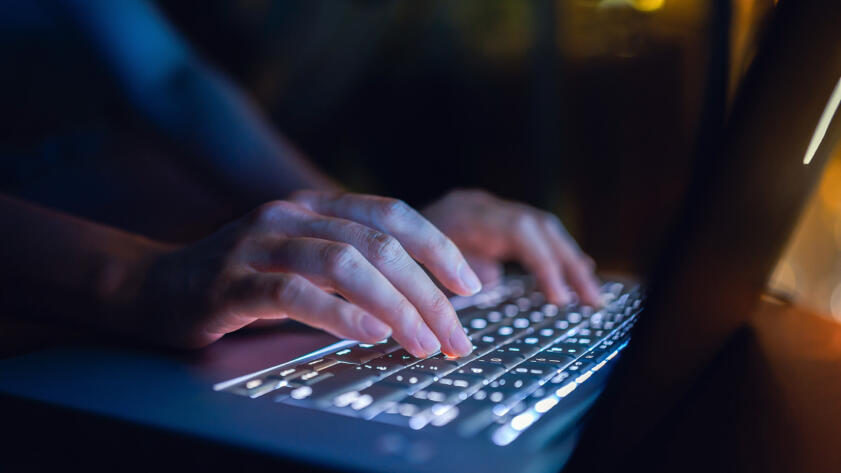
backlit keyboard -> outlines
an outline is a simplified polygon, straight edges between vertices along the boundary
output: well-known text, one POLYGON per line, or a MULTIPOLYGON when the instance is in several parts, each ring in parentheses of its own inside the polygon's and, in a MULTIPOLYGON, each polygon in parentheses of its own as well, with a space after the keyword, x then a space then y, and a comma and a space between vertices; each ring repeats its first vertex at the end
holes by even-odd
POLYGON ((448 426, 469 437, 485 430, 493 443, 506 445, 617 356, 628 342, 629 332, 641 309, 642 295, 638 287, 613 282, 604 284, 602 290, 605 306, 599 310, 575 304, 562 307, 547 303, 542 293, 534 289, 531 277, 508 276, 501 283, 466 301, 466 307, 457 312, 475 348, 470 355, 456 359, 437 354, 425 359, 415 358, 391 339, 375 344, 356 344, 316 359, 252 376, 224 390, 253 398, 269 395, 276 402, 418 429, 448 426))

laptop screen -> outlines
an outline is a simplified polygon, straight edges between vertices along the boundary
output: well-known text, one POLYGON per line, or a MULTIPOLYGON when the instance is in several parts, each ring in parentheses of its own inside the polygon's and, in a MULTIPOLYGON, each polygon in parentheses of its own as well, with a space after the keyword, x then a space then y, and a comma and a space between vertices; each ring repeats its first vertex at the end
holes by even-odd
POLYGON ((740 85, 719 144, 702 143, 691 185, 680 216, 651 275, 651 296, 635 335, 635 341, 596 413, 578 458, 584 464, 607 461, 595 454, 593 440, 632 446, 626 439, 639 437, 641 430, 651 429, 693 382, 723 343, 746 322, 761 293, 805 203, 841 133, 841 121, 837 116, 841 70, 841 43, 837 37, 837 26, 841 20, 841 5, 832 2, 781 2, 748 74, 740 85))

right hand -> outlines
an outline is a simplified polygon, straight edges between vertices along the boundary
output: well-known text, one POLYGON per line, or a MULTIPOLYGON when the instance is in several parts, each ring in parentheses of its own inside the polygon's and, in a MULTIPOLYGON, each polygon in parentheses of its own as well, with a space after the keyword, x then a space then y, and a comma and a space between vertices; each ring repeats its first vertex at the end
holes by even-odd
POLYGON ((449 356, 466 356, 472 348, 449 301, 417 263, 423 264, 445 287, 460 295, 474 294, 481 288, 479 280, 454 244, 416 211, 399 200, 352 194, 327 194, 308 191, 293 196, 294 201, 269 202, 196 244, 162 253, 148 271, 136 305, 138 329, 161 342, 175 346, 194 347, 207 345, 227 334, 260 319, 291 318, 341 337, 370 343, 391 336, 416 357, 426 357, 440 350, 449 356), (330 293, 339 293, 344 300, 330 293))

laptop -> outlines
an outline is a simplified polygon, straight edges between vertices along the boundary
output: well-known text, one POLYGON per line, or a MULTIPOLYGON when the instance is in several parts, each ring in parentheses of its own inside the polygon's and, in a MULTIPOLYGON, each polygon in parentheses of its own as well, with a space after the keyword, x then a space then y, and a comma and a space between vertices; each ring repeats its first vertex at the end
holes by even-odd
POLYGON ((67 458, 86 464, 131 467, 194 465, 243 469, 281 466, 310 470, 392 472, 486 471, 511 472, 603 471, 623 467, 623 461, 676 406, 724 343, 747 319, 841 129, 836 113, 841 97, 841 3, 783 0, 732 108, 720 145, 699 156, 684 206, 643 285, 634 280, 609 279, 602 288, 605 306, 599 309, 572 304, 563 308, 547 303, 528 275, 508 275, 476 296, 452 299, 475 350, 470 356, 456 360, 440 355, 416 360, 389 339, 373 345, 335 339, 323 332, 296 325, 229 335, 206 349, 185 354, 122 345, 84 344, 47 349, 0 361, 0 386, 5 410, 18 412, 12 431, 26 439, 0 457, 0 467, 26 468, 27 462, 64 464, 67 458), (192 464, 165 456, 180 452, 193 457, 192 464), (36 440, 48 455, 29 457, 36 440))

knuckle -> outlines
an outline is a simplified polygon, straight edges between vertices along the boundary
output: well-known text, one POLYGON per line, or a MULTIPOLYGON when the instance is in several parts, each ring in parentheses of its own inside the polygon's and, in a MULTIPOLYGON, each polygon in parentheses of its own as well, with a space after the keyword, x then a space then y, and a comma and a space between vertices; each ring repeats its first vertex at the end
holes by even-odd
POLYGON ((417 318, 417 313, 414 307, 407 299, 401 298, 397 303, 394 309, 394 313, 398 315, 401 325, 405 327, 412 326, 417 318))
POLYGON ((399 242, 394 238, 389 235, 379 232, 372 232, 369 236, 369 246, 372 259, 380 263, 393 263, 402 259, 404 251, 399 242))
POLYGON ((513 226, 516 230, 521 231, 531 230, 535 224, 535 220, 533 216, 529 213, 525 212, 520 212, 514 216, 513 226))
POLYGON ((350 245, 345 243, 333 243, 326 247, 324 257, 327 269, 332 274, 336 274, 341 272, 352 271, 358 265, 359 259, 359 254, 357 250, 350 245))
POLYGON ((403 201, 399 199, 385 198, 376 206, 376 212, 380 218, 386 221, 394 221, 403 218, 411 212, 411 207, 403 201))
POLYGON ((357 320, 361 317, 361 312, 353 306, 349 304, 343 304, 336 307, 335 312, 337 316, 337 320, 343 323, 350 324, 357 320))
POLYGON ((449 314, 453 311, 452 306, 448 299, 439 292, 439 293, 434 296, 430 302, 430 306, 431 310, 437 314, 449 314))
POLYGON ((258 207, 253 214, 255 223, 262 223, 277 220, 279 216, 287 215, 296 209, 298 205, 291 202, 279 200, 275 200, 263 204, 258 207))
POLYGON ((281 304, 286 304, 300 299, 305 289, 305 284, 302 277, 295 275, 289 275, 289 276, 282 278, 276 285, 274 289, 274 295, 277 301, 281 304))
POLYGON ((427 243, 427 249, 433 253, 442 254, 453 248, 454 246, 450 239, 441 233, 436 232, 436 234, 431 237, 427 243))
POLYGON ((336 325, 343 325, 350 329, 355 329, 359 327, 359 323, 362 321, 366 314, 363 310, 352 305, 346 304, 338 313, 338 321, 336 325))
POLYGON ((259 233, 254 231, 255 230, 245 227, 247 228, 240 228, 230 239, 228 243, 226 254, 223 259, 223 267, 228 267, 236 265, 242 254, 244 254, 250 248, 256 244, 256 239, 259 233))

